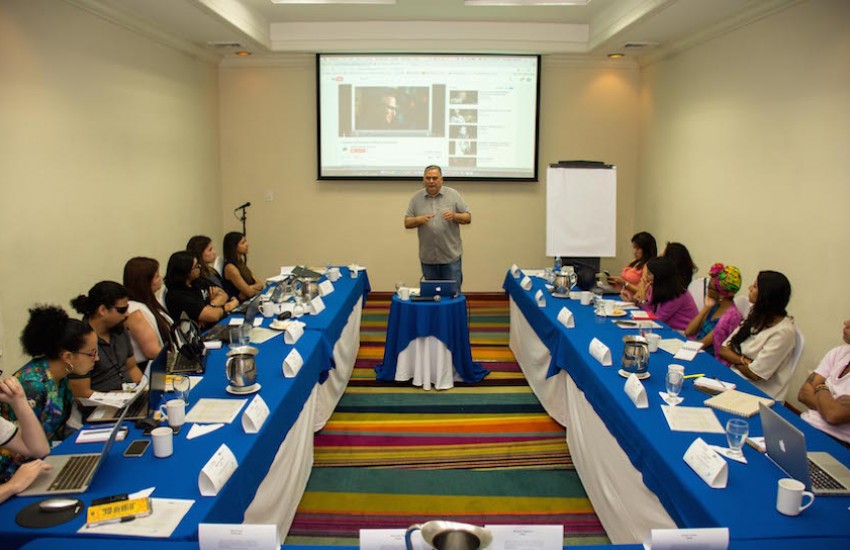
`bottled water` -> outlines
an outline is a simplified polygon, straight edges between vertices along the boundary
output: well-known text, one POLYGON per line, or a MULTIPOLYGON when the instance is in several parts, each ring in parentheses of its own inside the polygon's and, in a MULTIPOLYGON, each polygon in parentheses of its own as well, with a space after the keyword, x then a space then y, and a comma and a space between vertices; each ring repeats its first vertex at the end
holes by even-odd
POLYGON ((556 256, 554 260, 554 271, 556 274, 560 272, 562 267, 562 261, 560 256, 556 256))

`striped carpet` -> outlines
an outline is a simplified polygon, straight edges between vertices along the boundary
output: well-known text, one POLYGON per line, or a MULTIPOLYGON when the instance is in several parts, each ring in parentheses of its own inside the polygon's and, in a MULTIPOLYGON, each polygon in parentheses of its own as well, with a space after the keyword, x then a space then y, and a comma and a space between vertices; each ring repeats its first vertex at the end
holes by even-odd
POLYGON ((290 544, 335 545, 357 545, 360 528, 402 528, 434 518, 479 524, 564 524, 566 544, 603 544, 608 542, 571 462, 563 428, 550 419, 532 393, 508 347, 508 302, 503 295, 468 295, 472 356, 493 372, 479 384, 460 384, 448 391, 424 391, 409 384, 376 382, 373 367, 382 361, 390 296, 373 292, 365 306, 361 328, 361 347, 351 382, 326 427, 315 436, 315 465, 286 542, 290 544))

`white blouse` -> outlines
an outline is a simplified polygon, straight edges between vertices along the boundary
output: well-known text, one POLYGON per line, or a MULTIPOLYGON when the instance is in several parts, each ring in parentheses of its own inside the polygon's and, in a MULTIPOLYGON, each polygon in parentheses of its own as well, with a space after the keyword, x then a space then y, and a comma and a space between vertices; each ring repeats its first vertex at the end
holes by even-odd
MULTIPOLYGON (((131 314, 136 311, 140 312, 147 323, 149 324, 156 335, 158 343, 160 347, 164 344, 157 325, 156 319, 148 306, 141 302, 130 300, 128 312, 131 314)), ((149 360, 144 354, 133 336, 130 334, 136 363, 138 364, 149 360)), ((170 326, 173 322, 172 319, 164 312, 160 312, 170 326)))
MULTIPOLYGON (((742 342, 741 347, 742 354, 754 360, 748 367, 755 374, 762 379, 751 382, 758 387, 768 395, 779 401, 784 402, 793 373, 792 364, 796 341, 796 331, 793 319, 787 315, 782 321, 751 336, 742 342)), ((732 338, 740 330, 740 326, 729 336, 724 344, 728 346, 732 338)))

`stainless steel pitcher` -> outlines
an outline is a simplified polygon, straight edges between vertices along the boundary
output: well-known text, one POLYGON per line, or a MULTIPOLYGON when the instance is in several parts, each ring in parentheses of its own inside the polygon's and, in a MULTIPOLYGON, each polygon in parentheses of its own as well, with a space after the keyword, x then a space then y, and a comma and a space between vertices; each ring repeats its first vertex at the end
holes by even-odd
POLYGON ((623 336, 624 346, 622 360, 623 369, 625 372, 632 373, 639 375, 646 373, 648 369, 649 349, 647 340, 641 336, 623 336))
POLYGON ((426 523, 413 525, 408 528, 405 535, 405 539, 407 550, 412 550, 411 534, 415 531, 420 530, 424 542, 436 550, 477 550, 486 548, 492 541, 492 533, 488 530, 477 526, 461 523, 439 520, 434 520, 426 523))
POLYGON ((257 374, 255 356, 258 352, 257 348, 250 346, 238 346, 232 348, 227 354, 228 358, 225 365, 227 379, 232 387, 237 389, 246 388, 252 386, 256 383, 257 374))

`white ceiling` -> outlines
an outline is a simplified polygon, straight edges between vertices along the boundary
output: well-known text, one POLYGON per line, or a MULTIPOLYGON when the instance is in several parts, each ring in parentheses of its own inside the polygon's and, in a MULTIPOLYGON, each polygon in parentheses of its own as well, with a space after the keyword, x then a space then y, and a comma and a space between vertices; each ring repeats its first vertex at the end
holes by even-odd
POLYGON ((624 51, 633 58, 691 40, 696 36, 715 34, 788 6, 801 0, 590 0, 586 6, 466 7, 461 0, 397 0, 395 5, 276 5, 269 0, 65 0, 71 3, 187 51, 214 59, 225 59, 238 50, 251 51, 255 58, 295 52, 346 51, 446 51, 569 54, 590 57, 603 57, 609 52, 624 51), (656 46, 623 48, 627 43, 648 43, 656 46))

